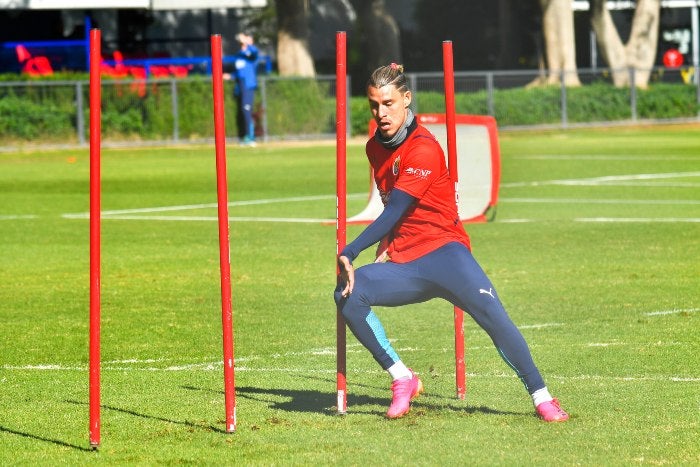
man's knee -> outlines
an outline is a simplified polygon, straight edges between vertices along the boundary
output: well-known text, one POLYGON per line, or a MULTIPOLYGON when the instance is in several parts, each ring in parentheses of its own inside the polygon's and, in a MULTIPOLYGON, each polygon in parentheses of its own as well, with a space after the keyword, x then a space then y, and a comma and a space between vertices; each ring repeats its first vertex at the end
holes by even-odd
POLYGON ((342 296, 341 290, 340 288, 336 288, 334 292, 334 298, 336 305, 340 307, 345 300, 345 297, 342 296))
POLYGON ((370 308, 366 303, 364 303, 359 293, 354 292, 350 295, 346 297, 343 297, 340 290, 336 290, 334 294, 335 301, 338 308, 345 320, 352 323, 356 318, 364 319, 370 308))

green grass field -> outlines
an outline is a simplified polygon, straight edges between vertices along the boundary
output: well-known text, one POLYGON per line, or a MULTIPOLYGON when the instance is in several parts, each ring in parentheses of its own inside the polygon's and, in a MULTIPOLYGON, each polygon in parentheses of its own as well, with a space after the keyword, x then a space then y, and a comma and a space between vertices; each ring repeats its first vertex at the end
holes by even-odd
MULTIPOLYGON (((263 145, 254 149, 229 148, 228 157, 238 430, 225 434, 214 147, 104 149, 102 167, 102 443, 98 451, 89 450, 88 437, 89 159, 87 149, 0 154, 0 316, 3 343, 0 355, 0 465, 177 464, 212 465, 372 465, 398 463, 418 465, 614 465, 647 464, 697 465, 700 460, 700 130, 696 125, 545 132, 502 132, 502 183, 496 221, 468 226, 475 254, 495 284, 513 320, 520 326, 548 385, 572 416, 563 424, 544 424, 535 417, 529 397, 482 331, 466 318, 468 393, 465 402, 455 399, 452 306, 440 301, 377 312, 401 357, 424 378, 426 391, 406 417, 391 422, 382 417, 390 400, 389 379, 348 333, 348 415, 335 416, 335 307, 331 296, 335 280, 335 227, 316 220, 335 218, 335 145, 263 145)), ((348 148, 349 215, 364 207, 368 181, 362 145, 348 148)), ((362 228, 351 226, 349 240, 362 228)))

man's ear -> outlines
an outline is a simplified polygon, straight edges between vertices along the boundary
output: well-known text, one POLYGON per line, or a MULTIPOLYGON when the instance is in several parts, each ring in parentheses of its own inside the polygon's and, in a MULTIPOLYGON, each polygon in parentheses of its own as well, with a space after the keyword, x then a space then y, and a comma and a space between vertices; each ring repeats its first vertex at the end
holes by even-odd
POLYGON ((406 91, 403 96, 404 102, 404 107, 407 108, 410 106, 412 100, 412 96, 411 91, 406 91))

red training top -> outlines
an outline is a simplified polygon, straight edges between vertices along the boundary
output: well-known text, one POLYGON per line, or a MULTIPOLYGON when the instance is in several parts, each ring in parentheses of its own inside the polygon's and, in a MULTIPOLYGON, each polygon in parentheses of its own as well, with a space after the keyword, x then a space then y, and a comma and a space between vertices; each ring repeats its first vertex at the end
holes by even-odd
POLYGON ((413 124, 405 141, 395 149, 386 149, 373 136, 366 145, 366 153, 373 171, 378 190, 385 205, 392 189, 398 188, 416 198, 417 202, 412 206, 392 229, 388 253, 391 261, 398 263, 409 262, 454 241, 461 243, 471 249, 468 235, 459 219, 455 199, 455 188, 450 180, 443 150, 434 136, 425 127, 418 125, 412 130, 413 124))

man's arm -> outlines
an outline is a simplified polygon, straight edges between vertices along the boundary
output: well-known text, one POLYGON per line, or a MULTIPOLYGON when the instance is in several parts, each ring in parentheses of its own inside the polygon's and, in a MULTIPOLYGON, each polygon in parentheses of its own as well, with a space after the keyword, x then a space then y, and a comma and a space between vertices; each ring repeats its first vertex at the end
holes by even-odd
POLYGON ((352 262, 359 254, 361 251, 378 242, 389 234, 394 226, 401 218, 412 204, 416 201, 416 198, 398 189, 394 189, 391 193, 390 198, 383 212, 351 243, 345 247, 338 257, 338 263, 340 274, 340 279, 345 285, 341 293, 344 298, 348 296, 352 293, 354 286, 354 269, 352 262))
POLYGON ((391 193, 388 203, 381 214, 352 242, 344 248, 340 255, 346 257, 352 262, 363 250, 376 243, 389 234, 396 223, 401 219, 408 209, 416 200, 416 198, 399 189, 394 189, 391 193))

